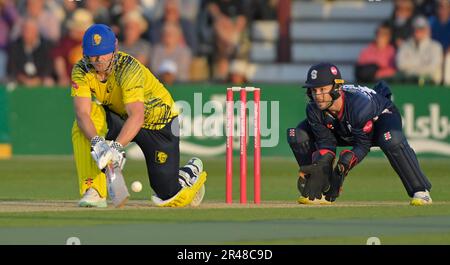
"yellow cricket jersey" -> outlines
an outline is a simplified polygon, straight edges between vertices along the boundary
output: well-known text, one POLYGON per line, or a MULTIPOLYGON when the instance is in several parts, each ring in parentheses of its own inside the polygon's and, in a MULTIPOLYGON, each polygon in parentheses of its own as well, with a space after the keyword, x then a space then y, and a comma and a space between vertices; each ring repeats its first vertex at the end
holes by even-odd
POLYGON ((170 94, 167 90, 150 71, 135 58, 123 52, 117 52, 117 59, 114 63, 112 71, 105 82, 100 82, 93 67, 89 67, 83 60, 78 61, 74 66, 72 72, 72 82, 71 95, 74 97, 88 97, 106 106, 126 120, 127 114, 124 104, 140 101, 144 103, 145 109, 145 116, 142 128, 153 130, 160 130, 178 114, 174 106, 174 102, 170 94))

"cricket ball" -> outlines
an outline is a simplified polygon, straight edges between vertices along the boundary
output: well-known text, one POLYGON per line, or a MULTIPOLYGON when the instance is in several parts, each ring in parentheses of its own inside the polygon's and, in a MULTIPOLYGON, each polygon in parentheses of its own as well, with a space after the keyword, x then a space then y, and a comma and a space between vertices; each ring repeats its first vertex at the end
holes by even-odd
POLYGON ((131 188, 133 192, 140 192, 142 190, 142 186, 141 182, 137 181, 135 181, 131 184, 131 188))

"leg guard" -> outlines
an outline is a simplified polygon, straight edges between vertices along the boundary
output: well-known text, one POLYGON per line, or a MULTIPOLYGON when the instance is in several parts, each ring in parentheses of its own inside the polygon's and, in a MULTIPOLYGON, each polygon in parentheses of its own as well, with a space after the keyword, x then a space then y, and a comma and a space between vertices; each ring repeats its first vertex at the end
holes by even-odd
MULTIPOLYGON (((287 128, 287 140, 290 147, 300 168, 303 165, 308 165, 312 163, 312 155, 314 151, 314 145, 308 133, 310 131, 306 120, 304 120, 295 128, 287 128)), ((306 182, 305 177, 303 173, 299 171, 299 174, 297 182, 297 188, 301 194, 306 182)))
POLYGON ((409 196, 413 197, 415 192, 429 190, 431 189, 431 185, 427 178, 421 170, 414 150, 410 147, 405 136, 402 131, 402 123, 400 114, 396 108, 392 108, 391 113, 381 114, 375 124, 374 136, 376 140, 376 144, 381 148, 389 160, 389 162, 400 178, 409 196))
MULTIPOLYGON (((103 199, 107 196, 106 176, 98 168, 90 153, 90 142, 82 132, 75 121, 72 128, 72 141, 75 161, 79 182, 79 190, 81 197, 89 188, 94 188, 103 199)), ((104 137, 107 131, 107 126, 104 109, 100 106, 92 102, 91 118, 99 135, 104 137)))
MULTIPOLYGON (((425 175, 421 170, 415 153, 413 149, 411 148, 401 132, 400 133, 403 140, 399 143, 395 144, 393 140, 394 146, 389 145, 381 146, 382 149, 388 158, 390 163, 400 178, 409 196, 413 197, 414 193, 420 191, 426 191, 431 189, 431 184, 425 175)), ((392 132, 389 134, 393 134, 396 132, 392 132)), ((396 137, 392 135, 388 137, 396 137)))

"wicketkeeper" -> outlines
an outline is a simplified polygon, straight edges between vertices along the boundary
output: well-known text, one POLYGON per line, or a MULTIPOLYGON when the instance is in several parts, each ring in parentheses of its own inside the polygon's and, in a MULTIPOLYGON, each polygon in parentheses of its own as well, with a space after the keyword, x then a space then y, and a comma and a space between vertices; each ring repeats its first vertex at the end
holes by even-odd
POLYGON ((288 129, 287 138, 290 146, 300 167, 298 183, 298 188, 301 194, 298 202, 302 204, 328 204, 336 200, 339 195, 345 178, 353 167, 362 161, 369 151, 371 146, 379 146, 387 157, 391 165, 400 178, 408 194, 412 198, 411 205, 422 205, 431 204, 432 200, 429 193, 431 185, 427 178, 420 168, 415 152, 410 146, 402 130, 402 121, 399 112, 394 104, 390 99, 391 95, 390 89, 385 82, 380 82, 372 89, 366 87, 343 83, 339 69, 335 65, 328 63, 321 63, 311 67, 308 72, 307 80, 304 86, 310 101, 306 108, 306 118, 295 128, 288 129), (336 157, 336 146, 351 146, 351 149, 345 149, 336 157))
POLYGON ((73 67, 71 94, 73 98, 76 117, 72 131, 72 139, 81 197, 79 207, 106 207, 107 187, 104 169, 110 162, 123 168, 126 160, 124 146, 133 141, 140 147, 145 157, 150 184, 155 194, 152 199, 157 206, 181 207, 194 203, 198 205, 203 198, 206 178, 201 159, 192 158, 185 167, 179 168, 179 124, 172 96, 147 68, 130 55, 117 50, 117 38, 108 26, 101 24, 94 24, 84 34, 82 45, 84 58, 73 67))

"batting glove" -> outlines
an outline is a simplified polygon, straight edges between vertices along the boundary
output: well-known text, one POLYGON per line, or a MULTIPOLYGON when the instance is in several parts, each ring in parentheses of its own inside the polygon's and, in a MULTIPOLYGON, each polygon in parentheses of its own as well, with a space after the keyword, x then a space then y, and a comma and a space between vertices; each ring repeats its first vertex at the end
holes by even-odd
POLYGON ((123 147, 119 142, 113 141, 111 143, 110 141, 110 146, 112 153, 112 161, 114 165, 114 167, 119 167, 123 170, 126 160, 126 154, 123 147))
POLYGON ((111 160, 113 156, 111 149, 103 137, 99 136, 96 136, 91 139, 91 155, 100 170, 103 170, 108 164, 111 160))

